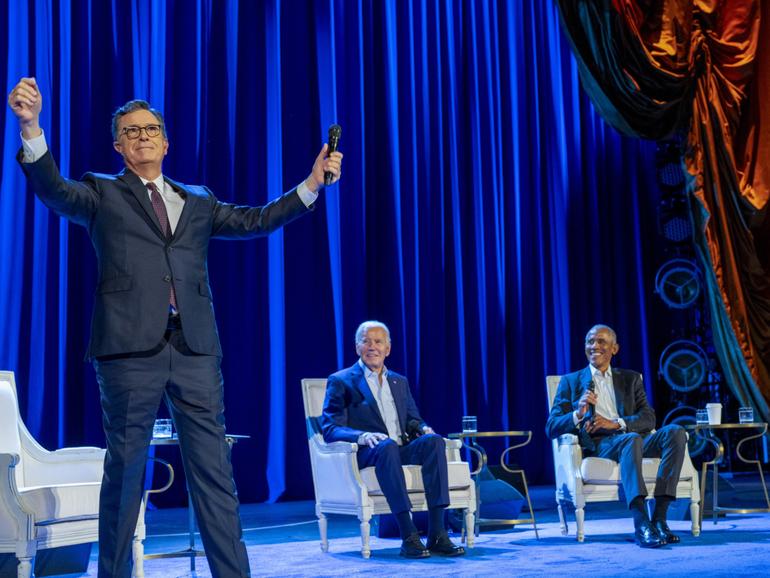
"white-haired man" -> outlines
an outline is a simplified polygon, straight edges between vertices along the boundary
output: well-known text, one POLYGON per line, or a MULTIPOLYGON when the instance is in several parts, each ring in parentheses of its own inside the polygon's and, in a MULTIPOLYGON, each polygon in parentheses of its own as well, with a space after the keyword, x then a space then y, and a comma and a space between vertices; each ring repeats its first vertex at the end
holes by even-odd
POLYGON ((433 554, 445 556, 459 556, 465 553, 464 548, 454 545, 449 538, 444 523, 444 512, 449 503, 448 475, 444 440, 429 427, 420 416, 405 377, 387 369, 384 364, 391 351, 390 331, 382 322, 366 321, 360 325, 356 333, 356 349, 359 359, 353 366, 329 376, 323 413, 321 419, 324 438, 327 442, 342 441, 358 443, 360 447, 356 457, 360 468, 374 466, 379 485, 397 521, 402 540, 400 555, 409 558, 426 558, 433 554), (420 464, 429 512, 429 526, 427 548, 422 542, 410 515, 411 507, 402 468, 406 464, 420 464))

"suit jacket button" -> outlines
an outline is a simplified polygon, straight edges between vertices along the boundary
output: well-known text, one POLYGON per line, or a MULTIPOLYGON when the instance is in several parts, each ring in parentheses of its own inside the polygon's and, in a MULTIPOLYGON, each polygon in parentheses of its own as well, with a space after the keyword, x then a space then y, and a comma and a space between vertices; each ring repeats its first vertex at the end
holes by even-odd
POLYGON ((163 277, 163 280, 168 283, 169 282, 171 281, 171 276, 167 275, 163 277))

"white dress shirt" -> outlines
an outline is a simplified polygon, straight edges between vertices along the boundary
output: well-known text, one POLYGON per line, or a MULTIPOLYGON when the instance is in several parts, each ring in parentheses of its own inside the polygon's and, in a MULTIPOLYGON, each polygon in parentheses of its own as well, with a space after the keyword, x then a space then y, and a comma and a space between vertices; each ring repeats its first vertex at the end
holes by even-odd
MULTIPOLYGON (((598 369, 591 365, 589 367, 595 387, 595 391, 597 398, 597 402, 595 408, 595 413, 618 423, 622 431, 626 431, 626 423, 619 415, 617 409, 617 404, 613 382, 611 365, 604 374, 598 369)), ((573 421, 577 426, 579 420, 576 409, 573 413, 573 421)))
MULTIPOLYGON (((370 369, 359 359, 358 363, 363 369, 366 381, 377 403, 379 411, 385 423, 388 432, 388 436, 400 445, 402 445, 401 430, 397 410, 388 379, 388 372, 387 368, 383 368, 380 383, 379 374, 370 369)), ((359 436, 359 444, 361 440, 359 436)))

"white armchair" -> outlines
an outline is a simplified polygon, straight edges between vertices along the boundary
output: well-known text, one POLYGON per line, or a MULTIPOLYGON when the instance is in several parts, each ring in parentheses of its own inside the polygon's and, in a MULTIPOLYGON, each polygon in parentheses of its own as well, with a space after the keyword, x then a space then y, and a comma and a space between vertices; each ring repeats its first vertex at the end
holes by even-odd
POLYGON ((38 550, 94 542, 98 540, 98 518, 99 496, 105 450, 91 447, 65 448, 50 452, 38 444, 30 434, 20 417, 13 371, 0 371, 0 553, 14 553, 18 561, 17 574, 19 578, 29 578, 32 574, 35 556, 38 550))
MULTIPOLYGON (((577 530, 577 541, 584 542, 584 506, 588 502, 616 501, 620 499, 620 476, 618 463, 612 460, 596 457, 583 458, 577 435, 565 434, 552 441, 556 483, 556 498, 562 534, 567 535, 568 529, 562 504, 569 501, 574 505, 577 530)), ((693 536, 700 535, 699 516, 700 492, 697 472, 693 466, 688 452, 686 451, 676 494, 677 499, 687 498, 690 502, 691 528, 693 536)), ((653 498, 656 476, 660 460, 656 458, 643 458, 643 474, 648 493, 648 499, 653 498)), ((552 407, 561 376, 546 376, 549 412, 552 407)))
MULTIPOLYGON (((328 552, 327 525, 326 513, 356 515, 360 522, 362 546, 361 553, 364 558, 370 558, 370 520, 374 514, 386 514, 390 512, 387 502, 379 486, 373 466, 359 471, 356 458, 357 444, 345 442, 325 443, 320 429, 319 418, 322 413, 326 387, 326 379, 302 379, 302 389, 310 454, 322 551, 328 552)), ((469 547, 473 547, 474 539, 473 528, 476 505, 475 487, 471 478, 468 463, 462 461, 460 455, 461 441, 446 439, 446 445, 449 479, 450 501, 449 508, 464 509, 464 524, 463 535, 469 547)), ((409 496, 413 511, 427 510, 420 465, 403 466, 409 496)))

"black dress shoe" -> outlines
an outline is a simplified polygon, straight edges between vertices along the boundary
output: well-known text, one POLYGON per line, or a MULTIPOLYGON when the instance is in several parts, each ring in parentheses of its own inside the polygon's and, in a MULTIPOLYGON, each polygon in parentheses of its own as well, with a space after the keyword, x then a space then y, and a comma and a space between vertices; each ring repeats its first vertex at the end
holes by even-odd
POLYGON ((401 542, 402 544, 400 550, 400 556, 413 559, 430 557, 430 551, 424 546, 417 533, 413 533, 401 542))
POLYGON ((463 546, 455 546, 449 538, 447 533, 443 532, 436 537, 428 540, 427 546, 429 551, 434 554, 449 557, 461 556, 465 554, 465 550, 463 546))
POLYGON ((667 544, 674 544, 680 542, 680 538, 672 532, 665 521, 658 520, 653 522, 655 529, 660 537, 664 539, 667 544))
POLYGON ((665 545, 665 542, 657 532, 655 528, 651 522, 644 520, 635 531, 634 537, 637 544, 643 548, 657 548, 665 545))

